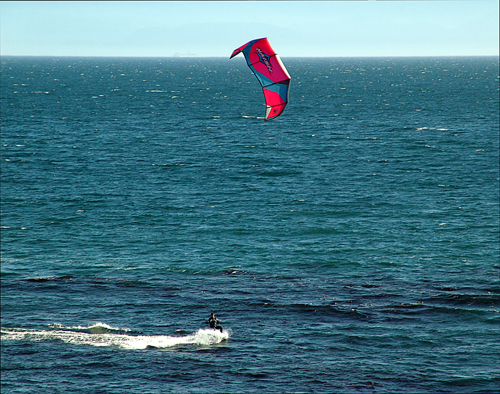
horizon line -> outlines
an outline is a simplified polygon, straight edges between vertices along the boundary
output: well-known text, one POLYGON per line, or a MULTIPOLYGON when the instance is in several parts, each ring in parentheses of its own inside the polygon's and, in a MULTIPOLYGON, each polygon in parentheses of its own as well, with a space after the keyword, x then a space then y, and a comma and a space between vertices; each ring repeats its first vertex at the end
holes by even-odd
MULTIPOLYGON (((144 58, 177 59, 225 59, 225 58, 229 59, 229 56, 177 56, 173 55, 169 56, 149 56, 119 55, 108 55, 110 56, 102 55, 5 55, 1 54, 0 58, 9 57, 54 58, 144 58)), ((500 57, 498 53, 493 55, 350 55, 328 56, 279 56, 283 58, 423 58, 466 57, 500 57)))

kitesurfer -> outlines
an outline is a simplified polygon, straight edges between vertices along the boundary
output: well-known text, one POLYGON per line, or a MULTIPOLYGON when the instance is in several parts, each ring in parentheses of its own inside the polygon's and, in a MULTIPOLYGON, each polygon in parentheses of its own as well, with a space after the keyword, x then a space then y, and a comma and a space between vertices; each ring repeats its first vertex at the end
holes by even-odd
POLYGON ((222 334, 223 331, 223 327, 217 324, 219 321, 219 319, 218 319, 214 316, 214 312, 211 312, 211 315, 208 321, 210 325, 211 328, 217 330, 215 329, 219 329, 222 334))

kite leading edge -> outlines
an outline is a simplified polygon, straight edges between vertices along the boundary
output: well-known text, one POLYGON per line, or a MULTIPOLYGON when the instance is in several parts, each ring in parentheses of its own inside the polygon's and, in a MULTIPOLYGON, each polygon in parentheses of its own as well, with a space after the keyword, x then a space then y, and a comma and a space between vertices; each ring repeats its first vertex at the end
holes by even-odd
POLYGON ((253 72, 261 84, 264 94, 267 108, 265 119, 268 120, 276 118, 282 114, 288 101, 288 95, 290 80, 291 78, 281 60, 271 46, 267 38, 253 40, 234 50, 230 59, 242 52, 246 60, 249 67, 253 72))

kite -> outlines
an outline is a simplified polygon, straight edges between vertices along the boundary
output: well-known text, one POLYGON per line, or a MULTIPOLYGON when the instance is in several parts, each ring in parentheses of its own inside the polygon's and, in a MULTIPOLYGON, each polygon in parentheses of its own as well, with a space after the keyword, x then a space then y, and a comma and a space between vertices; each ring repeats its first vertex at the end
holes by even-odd
POLYGON ((267 38, 253 40, 234 50, 230 59, 242 52, 246 60, 248 65, 259 81, 262 87, 267 107, 266 111, 265 120, 274 119, 282 114, 288 101, 289 84, 291 78, 281 60, 271 46, 267 38))

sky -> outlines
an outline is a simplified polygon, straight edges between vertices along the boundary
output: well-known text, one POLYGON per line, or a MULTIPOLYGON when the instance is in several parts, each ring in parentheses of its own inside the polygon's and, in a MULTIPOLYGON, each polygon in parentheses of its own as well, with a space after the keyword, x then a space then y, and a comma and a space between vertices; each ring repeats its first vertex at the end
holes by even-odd
POLYGON ((150 1, 73 2, 69 1, 46 2, 0 1, 0 54, 19 56, 104 56, 167 57, 185 54, 207 57, 229 57, 234 49, 255 38, 268 37, 277 53, 282 57, 438 56, 479 56, 499 54, 499 0, 388 1, 150 1))

